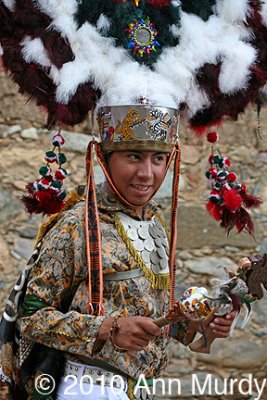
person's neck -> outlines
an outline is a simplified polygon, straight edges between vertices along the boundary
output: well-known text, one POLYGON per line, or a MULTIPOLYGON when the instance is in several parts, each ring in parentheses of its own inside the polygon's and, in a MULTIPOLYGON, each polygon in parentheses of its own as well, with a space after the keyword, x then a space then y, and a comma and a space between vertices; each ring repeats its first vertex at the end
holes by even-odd
MULTIPOLYGON (((120 201, 121 203, 121 200, 116 194, 106 180, 102 182, 102 189, 104 190, 110 195, 117 198, 119 202, 120 201)), ((144 207, 142 206, 137 206, 133 205, 132 208, 137 211, 136 212, 141 219, 145 218, 144 217, 144 207)), ((124 205, 128 206, 127 204, 124 205)))

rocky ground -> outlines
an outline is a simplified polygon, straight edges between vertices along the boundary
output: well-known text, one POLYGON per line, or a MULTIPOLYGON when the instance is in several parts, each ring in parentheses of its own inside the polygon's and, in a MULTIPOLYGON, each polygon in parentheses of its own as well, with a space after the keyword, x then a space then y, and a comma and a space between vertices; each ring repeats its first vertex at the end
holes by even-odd
MULTIPOLYGON (((219 275, 221 266, 234 266, 241 257, 259 252, 263 253, 267 251, 267 190, 266 182, 267 172, 267 111, 262 112, 262 129, 265 134, 262 139, 256 133, 256 114, 251 110, 235 123, 225 123, 222 129, 219 145, 221 151, 230 157, 243 182, 257 195, 263 198, 264 203, 260 209, 253 213, 255 224, 255 240, 248 235, 231 233, 228 237, 205 212, 205 199, 208 192, 204 175, 210 150, 208 145, 201 139, 195 138, 183 126, 181 132, 182 158, 178 223, 177 264, 176 293, 178 298, 187 287, 195 285, 210 287, 213 278, 219 275)), ((0 305, 2 309, 19 272, 24 266, 32 251, 35 236, 42 218, 35 216, 28 218, 20 201, 26 183, 38 177, 38 169, 42 165, 44 152, 51 149, 48 132, 44 128, 44 117, 29 104, 25 106, 22 98, 15 97, 15 92, 0 76, 0 106, 0 292, 0 305)), ((260 399, 267 399, 266 369, 267 365, 267 297, 260 302, 254 305, 252 316, 247 327, 243 331, 239 322, 231 338, 215 342, 210 356, 191 352, 187 349, 172 342, 169 347, 171 362, 165 374, 166 384, 171 379, 181 380, 180 393, 174 384, 171 395, 166 388, 166 394, 160 398, 183 399, 227 399, 232 400, 257 398, 257 389, 255 381, 241 381, 241 379, 254 379, 260 384, 266 383, 265 393, 260 399), (213 381, 218 383, 218 389, 212 382, 210 392, 205 384, 208 374, 213 374, 213 381), (230 386, 231 380, 237 378, 232 391, 223 390, 224 381, 230 386), (193 393, 192 381, 193 377, 198 380, 197 391, 193 393)), ((67 190, 85 182, 84 165, 84 157, 90 129, 85 125, 75 128, 76 133, 65 132, 66 143, 64 151, 68 158, 67 168, 69 173, 66 185, 67 190)), ((167 221, 169 217, 171 173, 168 175, 162 189, 158 195, 158 199, 164 210, 167 221)), ((96 166, 97 179, 101 181, 101 173, 96 166)), ((163 392, 158 386, 157 395, 163 392)))

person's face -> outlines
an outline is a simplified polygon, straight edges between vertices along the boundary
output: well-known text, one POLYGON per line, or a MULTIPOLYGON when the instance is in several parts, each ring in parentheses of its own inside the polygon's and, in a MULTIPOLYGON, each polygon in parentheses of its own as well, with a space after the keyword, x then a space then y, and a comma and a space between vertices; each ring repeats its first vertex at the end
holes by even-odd
POLYGON ((130 203, 139 207, 145 204, 157 190, 162 183, 165 173, 167 161, 167 154, 163 153, 147 151, 121 151, 119 152, 113 152, 110 157, 109 163, 110 173, 114 184, 122 196, 130 203))

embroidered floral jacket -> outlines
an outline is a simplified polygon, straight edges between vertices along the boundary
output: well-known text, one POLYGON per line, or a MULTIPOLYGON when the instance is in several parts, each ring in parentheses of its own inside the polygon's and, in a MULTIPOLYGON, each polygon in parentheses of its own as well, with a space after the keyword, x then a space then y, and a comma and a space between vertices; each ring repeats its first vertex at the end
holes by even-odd
MULTIPOLYGON (((38 261, 34 265, 28 285, 25 306, 31 307, 31 298, 37 298, 48 305, 29 316, 25 316, 20 319, 20 328, 23 336, 47 346, 63 351, 67 358, 81 362, 79 356, 100 360, 130 376, 137 379, 140 374, 145 374, 147 378, 158 376, 167 364, 167 356, 166 347, 169 339, 164 328, 161 336, 150 342, 144 350, 137 352, 118 353, 108 340, 99 350, 94 351, 94 347, 98 330, 105 317, 88 315, 87 308, 88 297, 86 253, 84 220, 85 202, 80 200, 73 208, 62 213, 54 226, 45 236, 38 261)), ((107 317, 118 314, 126 316, 145 316, 159 319, 168 308, 168 290, 153 289, 150 281, 144 276, 118 281, 104 281, 104 306, 107 317)), ((122 212, 136 219, 140 218, 133 209, 128 208, 117 201, 100 188, 98 194, 98 204, 102 242, 103 274, 109 274, 138 268, 137 263, 117 231, 114 224, 114 215, 118 212, 122 212)), ((171 330, 175 338, 186 345, 191 341, 186 333, 187 325, 184 321, 179 321, 171 330)), ((149 219, 160 211, 151 201, 145 208, 145 218, 149 219)))

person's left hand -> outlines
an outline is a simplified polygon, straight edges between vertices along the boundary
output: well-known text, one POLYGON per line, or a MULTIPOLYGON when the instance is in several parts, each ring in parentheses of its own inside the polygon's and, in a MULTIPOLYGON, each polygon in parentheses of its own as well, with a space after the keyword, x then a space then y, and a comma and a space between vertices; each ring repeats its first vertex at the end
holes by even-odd
POLYGON ((217 338, 226 338, 229 336, 231 329, 232 324, 236 316, 238 311, 237 310, 233 310, 232 312, 220 317, 213 315, 209 319, 202 321, 202 326, 201 326, 199 321, 191 321, 190 324, 190 330, 194 330, 200 332, 198 333, 203 333, 202 329, 203 326, 204 331, 205 333, 208 329, 213 332, 213 336, 217 338))
POLYGON ((231 329, 232 324, 238 312, 237 310, 233 310, 233 311, 229 313, 222 317, 215 316, 215 317, 209 324, 209 326, 214 334, 217 338, 226 338, 229 336, 231 329))

